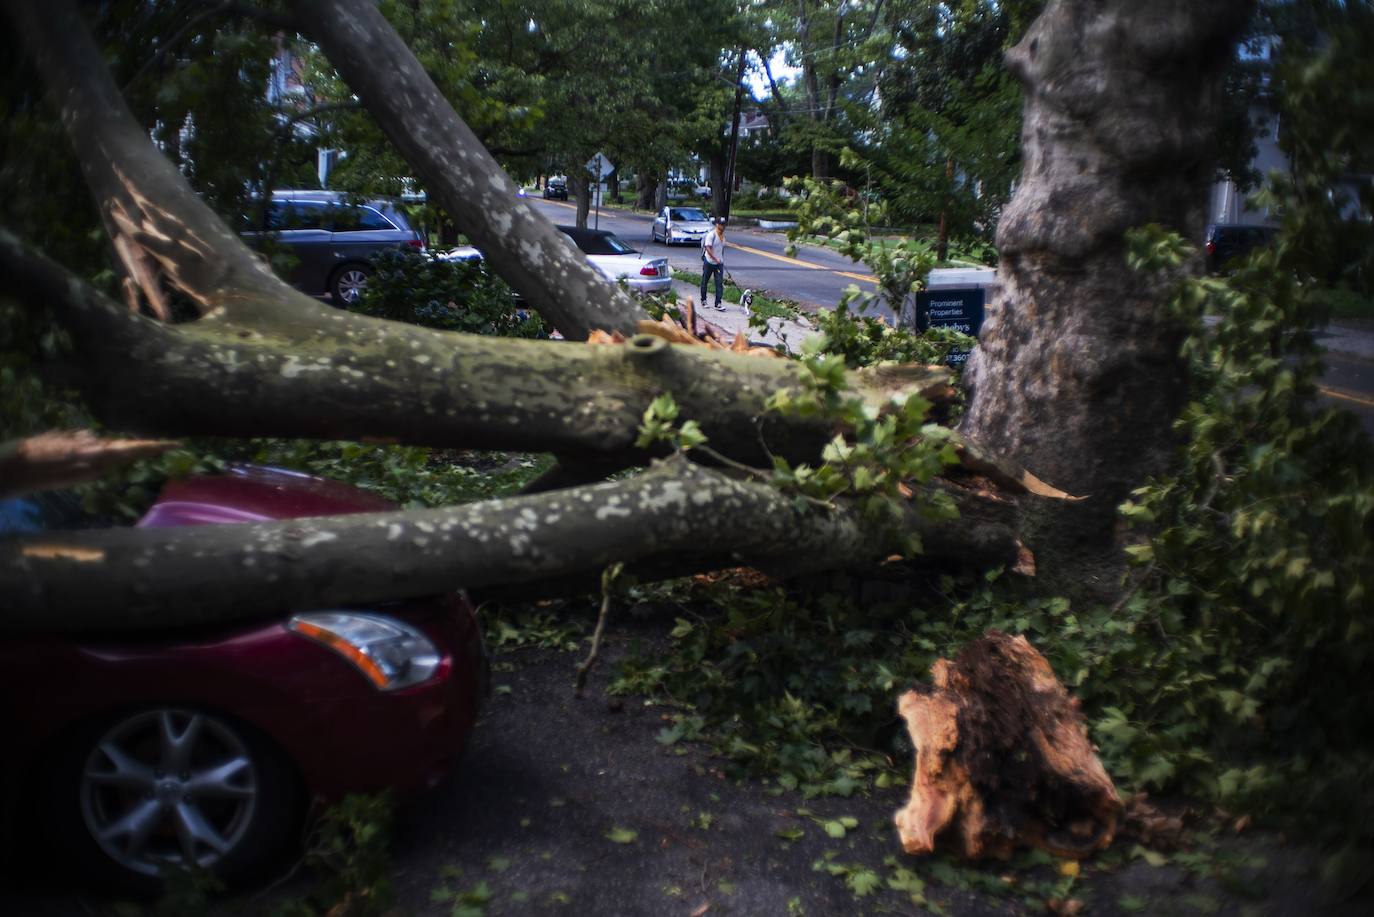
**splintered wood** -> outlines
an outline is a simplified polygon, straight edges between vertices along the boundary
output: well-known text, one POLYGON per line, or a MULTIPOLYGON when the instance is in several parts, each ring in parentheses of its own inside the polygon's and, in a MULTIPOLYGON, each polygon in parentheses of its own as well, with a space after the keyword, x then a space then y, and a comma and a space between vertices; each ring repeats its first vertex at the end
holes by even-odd
POLYGON ((1021 636, 1011 637, 994 630, 966 646, 954 660, 939 659, 932 668, 932 685, 904 693, 898 702, 917 755, 909 803, 893 817, 906 853, 929 854, 939 845, 969 859, 1009 856, 1017 847, 1039 847, 1059 856, 1082 858, 1106 847, 1113 839, 1123 806, 1089 739, 1078 701, 1067 693, 1042 655, 1021 636))
POLYGON ((0 497, 13 496, 28 492, 69 486, 98 478, 112 468, 157 455, 177 446, 176 441, 102 438, 88 430, 46 432, 18 440, 0 443, 0 497))
MULTIPOLYGON (((640 320, 637 331, 664 339, 671 343, 703 346, 713 349, 766 357, 783 356, 771 347, 751 345, 743 331, 739 332, 732 338, 718 326, 696 317, 691 299, 686 302, 685 320, 689 325, 680 324, 666 315, 660 320, 640 320)), ((623 344, 628 338, 618 332, 607 332, 603 330, 595 330, 588 336, 588 344, 623 344)))

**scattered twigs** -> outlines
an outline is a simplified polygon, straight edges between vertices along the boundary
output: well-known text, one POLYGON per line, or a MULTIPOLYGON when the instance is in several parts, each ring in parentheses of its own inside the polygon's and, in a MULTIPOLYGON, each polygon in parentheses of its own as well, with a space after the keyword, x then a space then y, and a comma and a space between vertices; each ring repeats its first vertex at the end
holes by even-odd
POLYGON ((624 564, 617 562, 604 569, 601 579, 602 600, 588 655, 576 670, 575 695, 581 698, 588 675, 597 660, 601 641, 609 614, 612 597, 612 586, 624 568, 624 564))

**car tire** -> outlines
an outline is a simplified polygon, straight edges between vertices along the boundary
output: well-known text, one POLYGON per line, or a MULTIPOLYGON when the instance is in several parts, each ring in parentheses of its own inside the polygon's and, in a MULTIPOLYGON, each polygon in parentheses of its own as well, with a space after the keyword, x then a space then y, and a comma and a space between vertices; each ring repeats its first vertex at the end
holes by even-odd
POLYGON ((336 269, 330 280, 329 289, 334 306, 346 308, 357 303, 372 273, 371 268, 364 264, 353 262, 342 265, 336 269))
POLYGON ((125 711, 86 726, 62 745, 47 787, 48 834, 54 849, 73 859, 76 873, 100 885, 150 895, 163 891, 167 874, 190 863, 230 885, 257 878, 281 861, 297 840, 304 813, 297 772, 277 746, 253 727, 220 713, 180 706, 158 706, 125 711))

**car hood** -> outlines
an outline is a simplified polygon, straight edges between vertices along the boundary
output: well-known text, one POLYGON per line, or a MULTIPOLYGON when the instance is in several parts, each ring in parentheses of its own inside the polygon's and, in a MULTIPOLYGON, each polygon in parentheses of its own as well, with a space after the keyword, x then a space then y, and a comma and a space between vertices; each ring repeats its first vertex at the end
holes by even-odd
POLYGON ((287 470, 238 464, 222 475, 199 476, 168 482, 157 501, 137 523, 138 527, 166 527, 187 525, 241 523, 302 517, 394 510, 396 505, 381 497, 342 482, 323 479, 287 470))
POLYGON ((694 220, 690 221, 676 220, 670 222, 673 229, 694 232, 704 232, 712 228, 712 224, 708 221, 700 221, 694 220))

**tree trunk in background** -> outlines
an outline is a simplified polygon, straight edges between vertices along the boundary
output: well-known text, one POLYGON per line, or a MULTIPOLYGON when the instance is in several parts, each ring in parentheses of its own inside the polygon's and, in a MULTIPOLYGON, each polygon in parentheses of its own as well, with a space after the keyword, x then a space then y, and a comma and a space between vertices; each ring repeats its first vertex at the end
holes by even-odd
POLYGON ((812 177, 815 179, 825 179, 829 177, 829 157, 826 151, 818 147, 813 147, 811 156, 812 166, 811 165, 812 177))
POLYGON ((573 197, 576 204, 576 212, 575 225, 579 228, 587 228, 591 202, 592 189, 590 179, 579 167, 566 177, 569 192, 573 197))
POLYGON ((1006 59, 1024 88, 1023 168, 1019 187, 998 224, 999 285, 965 376, 971 399, 962 430, 993 451, 1012 456, 1043 478, 1086 499, 1060 511, 1028 512, 1024 530, 1044 569, 1062 558, 1089 589, 1113 588, 1115 508, 1146 476, 1164 467, 1174 446, 1169 429, 1185 396, 1185 365, 1179 354, 1181 331, 1166 315, 1161 293, 1127 271, 1123 233, 1132 228, 1157 222, 1193 238, 1200 236, 1213 169, 1215 117, 1225 71, 1253 3, 1249 0, 1163 0, 1145 5, 1132 0, 1054 0, 1006 59))
POLYGON ((709 179, 711 194, 711 216, 723 215, 725 211, 726 189, 726 159, 723 151, 713 151, 709 159, 709 179))
POLYGON ((635 208, 639 210, 655 210, 655 194, 657 183, 654 177, 642 171, 637 171, 635 178, 636 187, 635 208))
MULTIPOLYGON (((948 260, 948 242, 949 238, 948 219, 949 195, 951 191, 947 189, 946 197, 941 210, 939 218, 937 241, 937 261, 944 262, 948 260)), ((947 158, 945 178, 947 185, 952 184, 953 174, 953 158, 947 158)))

